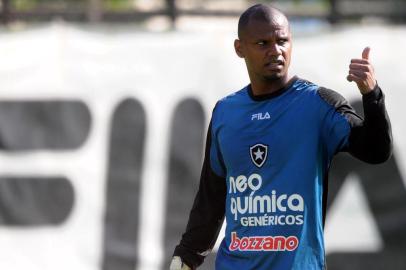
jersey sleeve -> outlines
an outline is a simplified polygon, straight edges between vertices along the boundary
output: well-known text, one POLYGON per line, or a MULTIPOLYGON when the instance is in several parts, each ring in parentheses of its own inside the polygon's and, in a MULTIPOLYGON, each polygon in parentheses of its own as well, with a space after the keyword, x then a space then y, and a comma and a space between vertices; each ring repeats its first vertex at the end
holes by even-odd
POLYGON ((358 115, 348 102, 341 95, 334 91, 323 87, 319 88, 319 94, 323 100, 327 102, 331 107, 324 116, 322 130, 322 139, 326 148, 327 152, 330 157, 340 151, 346 151, 355 157, 363 161, 373 164, 381 163, 387 160, 390 156, 392 152, 392 138, 390 121, 386 110, 383 92, 377 84, 374 90, 367 94, 362 96, 365 119, 358 115))
POLYGON ((205 257, 213 247, 215 243, 224 219, 226 194, 226 186, 224 166, 221 163, 221 157, 216 139, 213 138, 212 121, 210 123, 207 136, 204 160, 201 173, 199 188, 192 207, 186 229, 179 244, 175 249, 174 256, 180 256, 185 263, 194 269, 202 263, 205 257))

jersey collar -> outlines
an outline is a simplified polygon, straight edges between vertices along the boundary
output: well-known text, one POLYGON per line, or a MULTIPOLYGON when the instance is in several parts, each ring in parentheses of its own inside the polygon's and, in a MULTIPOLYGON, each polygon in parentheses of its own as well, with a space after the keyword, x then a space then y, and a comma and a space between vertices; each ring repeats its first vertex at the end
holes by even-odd
POLYGON ((292 77, 292 78, 283 88, 279 89, 278 90, 268 94, 256 95, 254 95, 252 91, 251 85, 250 83, 247 87, 247 91, 251 99, 255 101, 262 101, 271 99, 276 97, 282 94, 288 90, 299 78, 296 75, 292 77))

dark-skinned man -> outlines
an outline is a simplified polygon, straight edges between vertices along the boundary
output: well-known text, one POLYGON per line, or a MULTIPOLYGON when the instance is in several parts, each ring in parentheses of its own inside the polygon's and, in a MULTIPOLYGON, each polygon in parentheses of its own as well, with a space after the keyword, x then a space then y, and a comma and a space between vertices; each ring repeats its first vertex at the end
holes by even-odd
POLYGON ((326 268, 323 233, 327 195, 327 175, 333 156, 340 151, 346 151, 366 162, 374 164, 383 162, 390 157, 392 146, 390 123, 385 108, 383 92, 377 84, 373 68, 369 60, 370 47, 365 48, 360 59, 351 59, 347 80, 356 83, 362 96, 365 118, 361 118, 340 94, 288 73, 293 45, 288 21, 284 14, 275 8, 260 4, 249 8, 241 15, 238 26, 238 38, 234 44, 237 55, 245 60, 250 82, 248 86, 218 101, 213 111, 207 137, 205 156, 199 189, 192 208, 186 230, 175 250, 170 270, 196 269, 213 247, 224 218, 227 224, 225 234, 217 253, 215 270, 321 270, 326 268))

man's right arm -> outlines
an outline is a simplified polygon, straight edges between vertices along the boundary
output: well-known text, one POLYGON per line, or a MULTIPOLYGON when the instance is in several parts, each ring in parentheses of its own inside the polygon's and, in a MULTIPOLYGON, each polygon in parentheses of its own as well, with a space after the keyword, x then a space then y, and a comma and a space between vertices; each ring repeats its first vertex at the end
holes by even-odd
POLYGON ((178 246, 176 246, 173 256, 179 256, 183 262, 193 269, 202 264, 205 257, 213 247, 215 243, 224 219, 226 194, 226 183, 225 178, 217 175, 213 170, 211 164, 211 155, 213 155, 213 151, 211 151, 212 143, 211 125, 210 123, 207 135, 205 155, 200 180, 200 185, 191 210, 185 233, 184 233, 178 246))

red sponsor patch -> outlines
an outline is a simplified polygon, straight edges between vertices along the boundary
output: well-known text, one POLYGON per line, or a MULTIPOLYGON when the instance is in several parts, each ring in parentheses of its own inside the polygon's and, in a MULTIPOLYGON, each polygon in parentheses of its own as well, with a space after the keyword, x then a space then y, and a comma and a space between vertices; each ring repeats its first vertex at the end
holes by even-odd
POLYGON ((237 233, 232 231, 231 236, 231 243, 229 247, 229 251, 237 251, 235 250, 244 251, 293 251, 297 248, 299 244, 299 239, 295 236, 291 236, 287 237, 281 236, 255 236, 238 238, 237 233))

